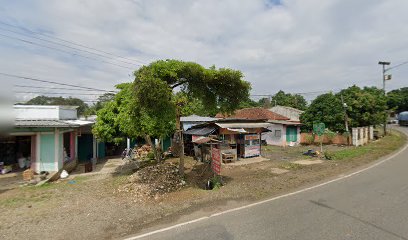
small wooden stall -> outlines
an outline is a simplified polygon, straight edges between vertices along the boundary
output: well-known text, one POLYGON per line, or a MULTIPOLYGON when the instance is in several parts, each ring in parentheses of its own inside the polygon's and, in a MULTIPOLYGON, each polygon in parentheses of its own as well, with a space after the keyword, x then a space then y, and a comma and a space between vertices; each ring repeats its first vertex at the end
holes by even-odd
POLYGON ((209 140, 208 138, 212 133, 211 141, 217 140, 217 148, 220 150, 221 160, 224 163, 234 162, 242 158, 261 156, 261 133, 269 131, 267 128, 270 124, 263 120, 233 119, 220 119, 219 121, 196 126, 186 131, 185 134, 190 134, 192 141, 194 144, 194 155, 199 159, 206 160, 210 154, 204 145, 200 146, 200 142, 209 140))
POLYGON ((224 120, 220 120, 215 123, 218 127, 220 127, 219 131, 220 139, 222 139, 225 144, 229 144, 231 149, 237 152, 236 153, 237 158, 244 158, 260 156, 261 154, 261 133, 269 131, 267 128, 270 124, 262 120, 233 119, 226 119, 224 120))

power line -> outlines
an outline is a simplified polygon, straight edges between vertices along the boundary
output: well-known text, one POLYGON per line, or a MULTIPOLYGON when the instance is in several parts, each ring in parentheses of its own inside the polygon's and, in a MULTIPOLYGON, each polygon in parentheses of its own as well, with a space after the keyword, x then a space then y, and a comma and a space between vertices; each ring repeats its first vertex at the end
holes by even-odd
POLYGON ((32 81, 47 83, 48 83, 65 86, 74 87, 79 88, 92 90, 104 92, 111 93, 115 93, 114 91, 110 91, 94 88, 81 86, 69 84, 55 82, 53 81, 44 80, 36 78, 21 76, 7 73, 1 72, 0 71, 0 75, 16 78, 24 79, 32 81))
POLYGON ((36 39, 50 43, 58 45, 78 51, 85 52, 91 54, 92 54, 109 59, 131 65, 142 65, 139 63, 133 63, 126 61, 119 60, 111 57, 105 56, 106 55, 96 53, 78 48, 73 47, 63 44, 53 41, 38 37, 32 36, 14 31, 7 29, 1 28, 0 26, 0 30, 6 31, 17 34, 27 37, 36 39))
MULTIPOLYGON (((24 94, 44 94, 61 95, 71 95, 74 93, 64 92, 43 92, 27 91, 17 91, 13 93, 24 94)), ((82 95, 95 96, 99 96, 102 94, 86 93, 75 93, 75 95, 82 95)))
POLYGON ((403 65, 408 64, 408 61, 404 61, 406 62, 403 62, 395 66, 385 69, 385 71, 388 71, 395 68, 399 67, 403 65))
POLYGON ((74 53, 60 49, 48 46, 33 42, 23 39, 6 35, 2 34, 0 34, 0 36, 16 40, 30 44, 39 46, 50 49, 66 53, 72 55, 74 55, 89 59, 105 63, 128 69, 135 70, 132 68, 128 67, 117 64, 103 60, 94 58, 87 56, 82 55, 78 53, 74 53))
POLYGON ((41 89, 48 89, 61 90, 65 90, 82 91, 89 91, 94 92, 97 90, 81 89, 72 88, 56 87, 49 87, 35 86, 19 85, 14 85, 14 87, 20 88, 24 88, 41 89))
POLYGON ((112 56, 124 59, 131 61, 137 62, 143 64, 147 64, 147 63, 137 59, 135 59, 124 57, 120 55, 114 54, 106 51, 95 49, 97 48, 90 47, 76 42, 70 41, 60 38, 37 32, 24 28, 10 24, 0 21, 0 25, 1 24, 18 29, 24 29, 24 30, 35 34, 44 36, 49 38, 53 38, 58 40, 64 42, 74 45, 84 48, 90 49, 95 51, 99 52, 112 56))

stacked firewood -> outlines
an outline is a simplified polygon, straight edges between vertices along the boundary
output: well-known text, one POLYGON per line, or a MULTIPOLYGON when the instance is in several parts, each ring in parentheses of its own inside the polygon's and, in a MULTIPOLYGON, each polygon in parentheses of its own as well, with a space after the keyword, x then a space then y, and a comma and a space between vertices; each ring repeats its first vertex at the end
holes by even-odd
POLYGON ((137 159, 146 159, 148 155, 152 150, 151 146, 147 144, 145 144, 138 148, 134 149, 134 157, 137 159))

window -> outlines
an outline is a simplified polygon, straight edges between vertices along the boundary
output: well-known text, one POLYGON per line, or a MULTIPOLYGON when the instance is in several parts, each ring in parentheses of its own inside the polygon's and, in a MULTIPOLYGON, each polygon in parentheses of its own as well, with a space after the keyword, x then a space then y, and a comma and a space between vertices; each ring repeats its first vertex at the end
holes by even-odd
POLYGON ((281 138, 281 130, 275 130, 274 136, 277 138, 281 138))

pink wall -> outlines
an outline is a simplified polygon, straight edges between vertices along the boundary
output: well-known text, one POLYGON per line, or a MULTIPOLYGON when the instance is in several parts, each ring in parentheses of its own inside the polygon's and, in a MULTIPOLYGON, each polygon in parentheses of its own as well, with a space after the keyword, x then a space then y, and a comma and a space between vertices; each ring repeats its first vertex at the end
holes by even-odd
POLYGON ((74 160, 75 158, 75 152, 76 146, 75 147, 76 140, 75 142, 76 138, 76 131, 75 133, 74 131, 70 133, 70 156, 71 160, 74 160))
POLYGON ((36 135, 32 136, 31 137, 31 164, 30 168, 35 171, 38 170, 34 168, 36 168, 36 163, 35 165, 37 158, 36 160, 37 151, 36 153, 37 148, 36 139, 37 139, 36 135))

